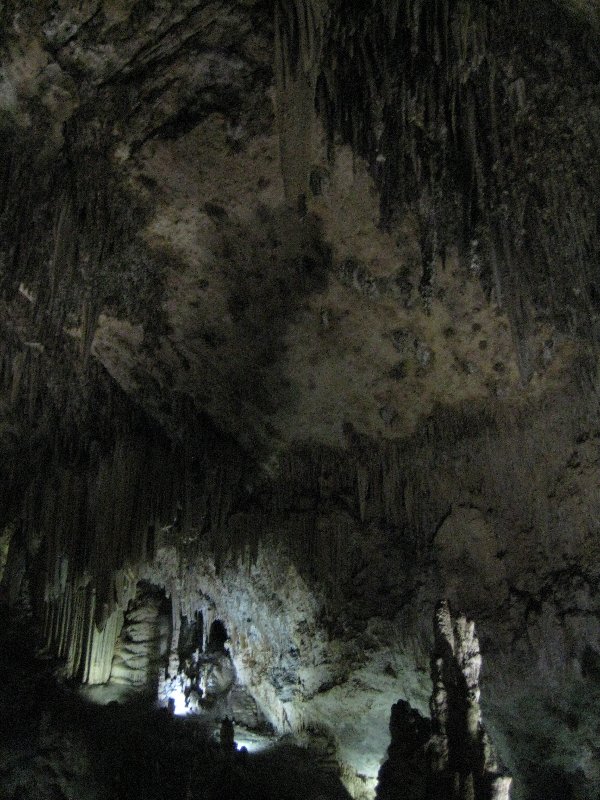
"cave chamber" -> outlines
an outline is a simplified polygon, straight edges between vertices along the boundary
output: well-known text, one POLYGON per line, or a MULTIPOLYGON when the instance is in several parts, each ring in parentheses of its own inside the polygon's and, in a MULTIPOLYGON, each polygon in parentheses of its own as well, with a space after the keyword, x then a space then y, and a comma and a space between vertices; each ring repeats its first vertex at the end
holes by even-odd
POLYGON ((600 792, 600 419, 598 361, 600 330, 600 12, 597 0, 91 0, 77 3, 0 2, 0 794, 6 800, 171 800, 254 800, 597 800, 600 792))

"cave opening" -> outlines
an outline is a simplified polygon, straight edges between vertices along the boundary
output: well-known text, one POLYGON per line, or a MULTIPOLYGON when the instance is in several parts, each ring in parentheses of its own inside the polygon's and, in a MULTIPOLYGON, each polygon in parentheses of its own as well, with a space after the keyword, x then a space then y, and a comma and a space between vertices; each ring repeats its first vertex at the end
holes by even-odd
POLYGON ((229 637, 224 623, 219 619, 215 619, 210 628, 207 646, 207 653, 222 653, 226 652, 226 643, 229 637))

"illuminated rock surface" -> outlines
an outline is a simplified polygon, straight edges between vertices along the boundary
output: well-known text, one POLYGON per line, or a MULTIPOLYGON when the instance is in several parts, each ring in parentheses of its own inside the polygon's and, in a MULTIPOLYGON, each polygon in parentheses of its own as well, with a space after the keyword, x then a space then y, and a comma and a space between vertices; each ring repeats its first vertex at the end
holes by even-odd
POLYGON ((596 800, 600 791, 600 606, 598 341, 600 312, 600 18, 597 0, 373 0, 366 3, 335 0, 85 0, 79 3, 10 1, 0 5, 0 586, 23 633, 0 657, 7 680, 2 715, 15 730, 0 766, 1 791, 11 800, 46 785, 48 798, 219 795, 223 751, 205 742, 199 783, 189 784, 195 737, 204 724, 212 735, 227 715, 252 743, 293 737, 251 768, 237 762, 227 792, 258 797, 271 767, 285 772, 290 797, 436 798, 431 769, 437 763, 442 790, 458 798, 506 798, 517 800, 596 800), (129 703, 92 709, 54 684, 39 663, 27 678, 35 631, 47 665, 94 700, 129 703), (458 617, 434 637, 430 622, 442 597, 458 617), (38 677, 57 693, 49 716, 39 697, 38 677), (464 679, 471 701, 451 712, 456 684, 464 679), (90 771, 111 727, 119 730, 99 768, 90 771), (304 785, 317 752, 325 783, 304 785), (479 653, 469 619, 475 623, 483 661, 479 706, 479 653), (165 785, 146 768, 156 761, 166 772, 165 785), (149 709, 156 699, 186 719, 149 709), (462 720, 449 734, 444 715, 462 720), (78 741, 87 720, 96 734, 78 741))

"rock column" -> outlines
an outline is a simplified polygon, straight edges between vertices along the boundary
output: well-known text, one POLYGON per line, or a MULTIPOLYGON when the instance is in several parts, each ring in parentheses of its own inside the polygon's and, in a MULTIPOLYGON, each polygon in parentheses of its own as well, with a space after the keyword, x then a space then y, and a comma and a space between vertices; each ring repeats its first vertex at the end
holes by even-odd
POLYGON ((509 800, 512 779, 504 774, 482 723, 479 682, 481 659, 474 623, 462 615, 453 618, 448 601, 441 601, 435 610, 434 625, 435 641, 432 663, 433 692, 430 702, 433 732, 427 746, 430 774, 428 797, 432 800, 509 800))

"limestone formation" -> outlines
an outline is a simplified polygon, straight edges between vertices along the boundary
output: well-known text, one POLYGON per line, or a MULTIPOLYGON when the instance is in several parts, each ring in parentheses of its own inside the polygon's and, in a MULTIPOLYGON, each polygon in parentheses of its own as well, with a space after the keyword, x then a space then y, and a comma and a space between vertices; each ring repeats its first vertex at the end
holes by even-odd
POLYGON ((114 645, 109 682, 140 689, 149 689, 152 693, 156 693, 161 673, 165 671, 165 662, 170 636, 170 614, 166 615, 163 605, 164 595, 148 586, 142 586, 126 610, 119 635, 114 645))
MULTIPOLYGON (((321 758, 357 799, 388 796, 405 768, 407 794, 497 800, 596 800, 600 791, 600 614, 599 381, 600 13, 594 0, 85 0, 78 3, 0 1, 0 605, 8 604, 66 685, 83 684, 90 697, 119 700, 137 690, 179 713, 253 726, 255 735, 284 736, 319 745, 321 758), (440 606, 433 643, 429 621, 440 596, 465 614, 457 619, 440 606), (485 658, 485 693, 479 698, 480 639, 485 658)), ((168 737, 188 723, 161 715, 168 737)), ((194 782, 188 773, 172 791, 184 797, 194 782)), ((242 774, 230 758, 228 776, 242 774)))
POLYGON ((482 722, 479 681, 482 662, 474 624, 463 616, 453 617, 447 601, 441 601, 436 608, 434 628, 435 644, 432 660, 433 693, 431 699, 431 714, 433 734, 427 746, 432 781, 427 794, 433 800, 451 798, 458 800, 509 800, 512 779, 500 770, 497 757, 482 722))

